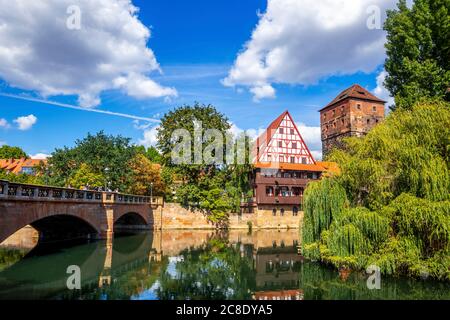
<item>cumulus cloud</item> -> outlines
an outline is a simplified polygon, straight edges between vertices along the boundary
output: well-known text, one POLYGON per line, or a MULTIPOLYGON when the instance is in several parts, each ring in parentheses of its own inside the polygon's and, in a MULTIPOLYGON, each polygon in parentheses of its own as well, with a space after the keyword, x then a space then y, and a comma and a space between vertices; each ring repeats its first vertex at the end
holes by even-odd
POLYGON ((45 160, 49 158, 51 156, 48 154, 42 153, 38 153, 34 155, 31 155, 31 159, 40 160, 45 160))
POLYGON ((250 39, 245 45, 243 51, 239 53, 234 64, 228 75, 223 81, 224 86, 244 86, 249 87, 256 100, 275 97, 275 91, 271 84, 276 83, 310 85, 332 75, 347 75, 359 72, 372 72, 384 61, 385 53, 384 45, 386 38, 385 33, 381 28, 369 29, 367 24, 378 20, 382 22, 387 8, 392 8, 396 3, 390 0, 268 0, 267 12, 262 15, 250 39))
POLYGON ((37 120, 39 120, 35 116, 31 114, 31 115, 19 117, 13 121, 18 125, 18 129, 24 131, 31 129, 34 124, 36 124, 37 120))
POLYGON ((378 97, 386 101, 388 106, 391 106, 395 104, 395 100, 394 99, 384 85, 384 82, 388 73, 384 70, 377 76, 377 86, 374 90, 374 94, 378 97))
POLYGON ((159 127, 160 126, 156 126, 156 127, 144 129, 143 138, 139 140, 139 144, 144 146, 147 147, 156 146, 157 142, 157 131, 159 127))
POLYGON ((128 0, 62 0, 56 1, 0 0, 0 77, 14 87, 34 91, 45 97, 60 95, 77 95, 80 107, 93 107, 101 103, 100 96, 102 91, 113 89, 123 90, 128 95, 139 99, 172 96, 176 96, 177 92, 172 88, 166 88, 154 82, 148 76, 152 71, 160 72, 160 67, 152 50, 146 46, 151 35, 150 30, 142 24, 137 15, 139 10, 128 0), (74 5, 80 9, 80 29, 67 28, 67 21, 73 17, 66 9, 74 5))
POLYGON ((6 119, 2 118, 0 118, 0 128, 4 128, 6 129, 10 127, 10 125, 6 119))
POLYGON ((322 150, 321 131, 320 127, 318 127, 308 126, 302 123, 300 123, 296 125, 305 142, 312 154, 316 161, 317 160, 321 160, 322 158, 322 150))

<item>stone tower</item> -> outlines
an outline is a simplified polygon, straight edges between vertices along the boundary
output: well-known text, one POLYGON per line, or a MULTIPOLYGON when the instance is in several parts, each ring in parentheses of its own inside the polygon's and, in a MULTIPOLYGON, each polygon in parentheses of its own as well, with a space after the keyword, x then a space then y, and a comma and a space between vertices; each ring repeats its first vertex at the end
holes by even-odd
POLYGON ((375 126, 385 118, 385 101, 378 98, 359 85, 355 84, 342 92, 331 102, 327 106, 320 110, 321 129, 323 152, 325 158, 333 148, 338 148, 342 147, 342 139, 346 137, 355 136, 362 136, 366 134, 375 126))

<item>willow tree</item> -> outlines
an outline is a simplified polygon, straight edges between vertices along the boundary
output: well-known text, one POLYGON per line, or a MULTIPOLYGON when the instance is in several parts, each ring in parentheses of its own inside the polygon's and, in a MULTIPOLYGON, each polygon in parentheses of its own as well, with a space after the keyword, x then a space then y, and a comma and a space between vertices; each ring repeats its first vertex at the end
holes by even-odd
POLYGON ((305 255, 339 267, 364 268, 371 264, 376 264, 386 273, 418 276, 424 272, 438 279, 450 279, 450 197, 450 105, 444 101, 415 104, 411 109, 397 109, 388 116, 385 122, 377 126, 365 138, 350 138, 345 141, 346 149, 334 151, 330 156, 340 167, 341 174, 308 186, 305 195, 305 221, 302 238, 305 255), (349 207, 345 205, 348 198, 349 207))

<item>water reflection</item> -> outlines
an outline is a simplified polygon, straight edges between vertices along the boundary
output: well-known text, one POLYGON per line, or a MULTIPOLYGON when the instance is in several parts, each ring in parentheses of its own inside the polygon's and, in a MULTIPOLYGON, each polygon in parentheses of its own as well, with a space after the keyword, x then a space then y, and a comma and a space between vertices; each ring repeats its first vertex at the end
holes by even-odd
POLYGON ((170 231, 140 234, 70 247, 63 249, 53 246, 39 246, 26 255, 23 251, 0 249, 0 299, 177 299, 373 299, 450 299, 448 283, 383 278, 381 290, 367 290, 365 275, 354 273, 344 279, 336 272, 320 265, 305 261, 297 252, 298 232, 294 230, 286 231, 269 230, 250 233, 243 231, 216 232, 208 231, 170 231), (68 290, 66 284, 68 276, 66 270, 69 265, 78 265, 81 269, 81 290, 68 290))

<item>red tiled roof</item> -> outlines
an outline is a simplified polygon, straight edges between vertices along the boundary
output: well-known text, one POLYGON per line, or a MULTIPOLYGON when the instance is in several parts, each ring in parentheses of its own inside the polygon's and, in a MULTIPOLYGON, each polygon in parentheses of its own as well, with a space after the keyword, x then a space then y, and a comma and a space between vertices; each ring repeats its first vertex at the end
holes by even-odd
POLYGON ((23 168, 26 167, 34 167, 38 166, 42 163, 46 163, 46 160, 28 159, 23 158, 19 159, 0 159, 0 169, 6 170, 7 171, 11 173, 17 174, 21 173, 23 168))
POLYGON ((377 102, 381 103, 385 103, 387 102, 383 100, 370 93, 370 92, 361 86, 357 84, 355 84, 341 92, 338 96, 325 107, 319 111, 324 110, 329 107, 350 98, 365 100, 377 102))

